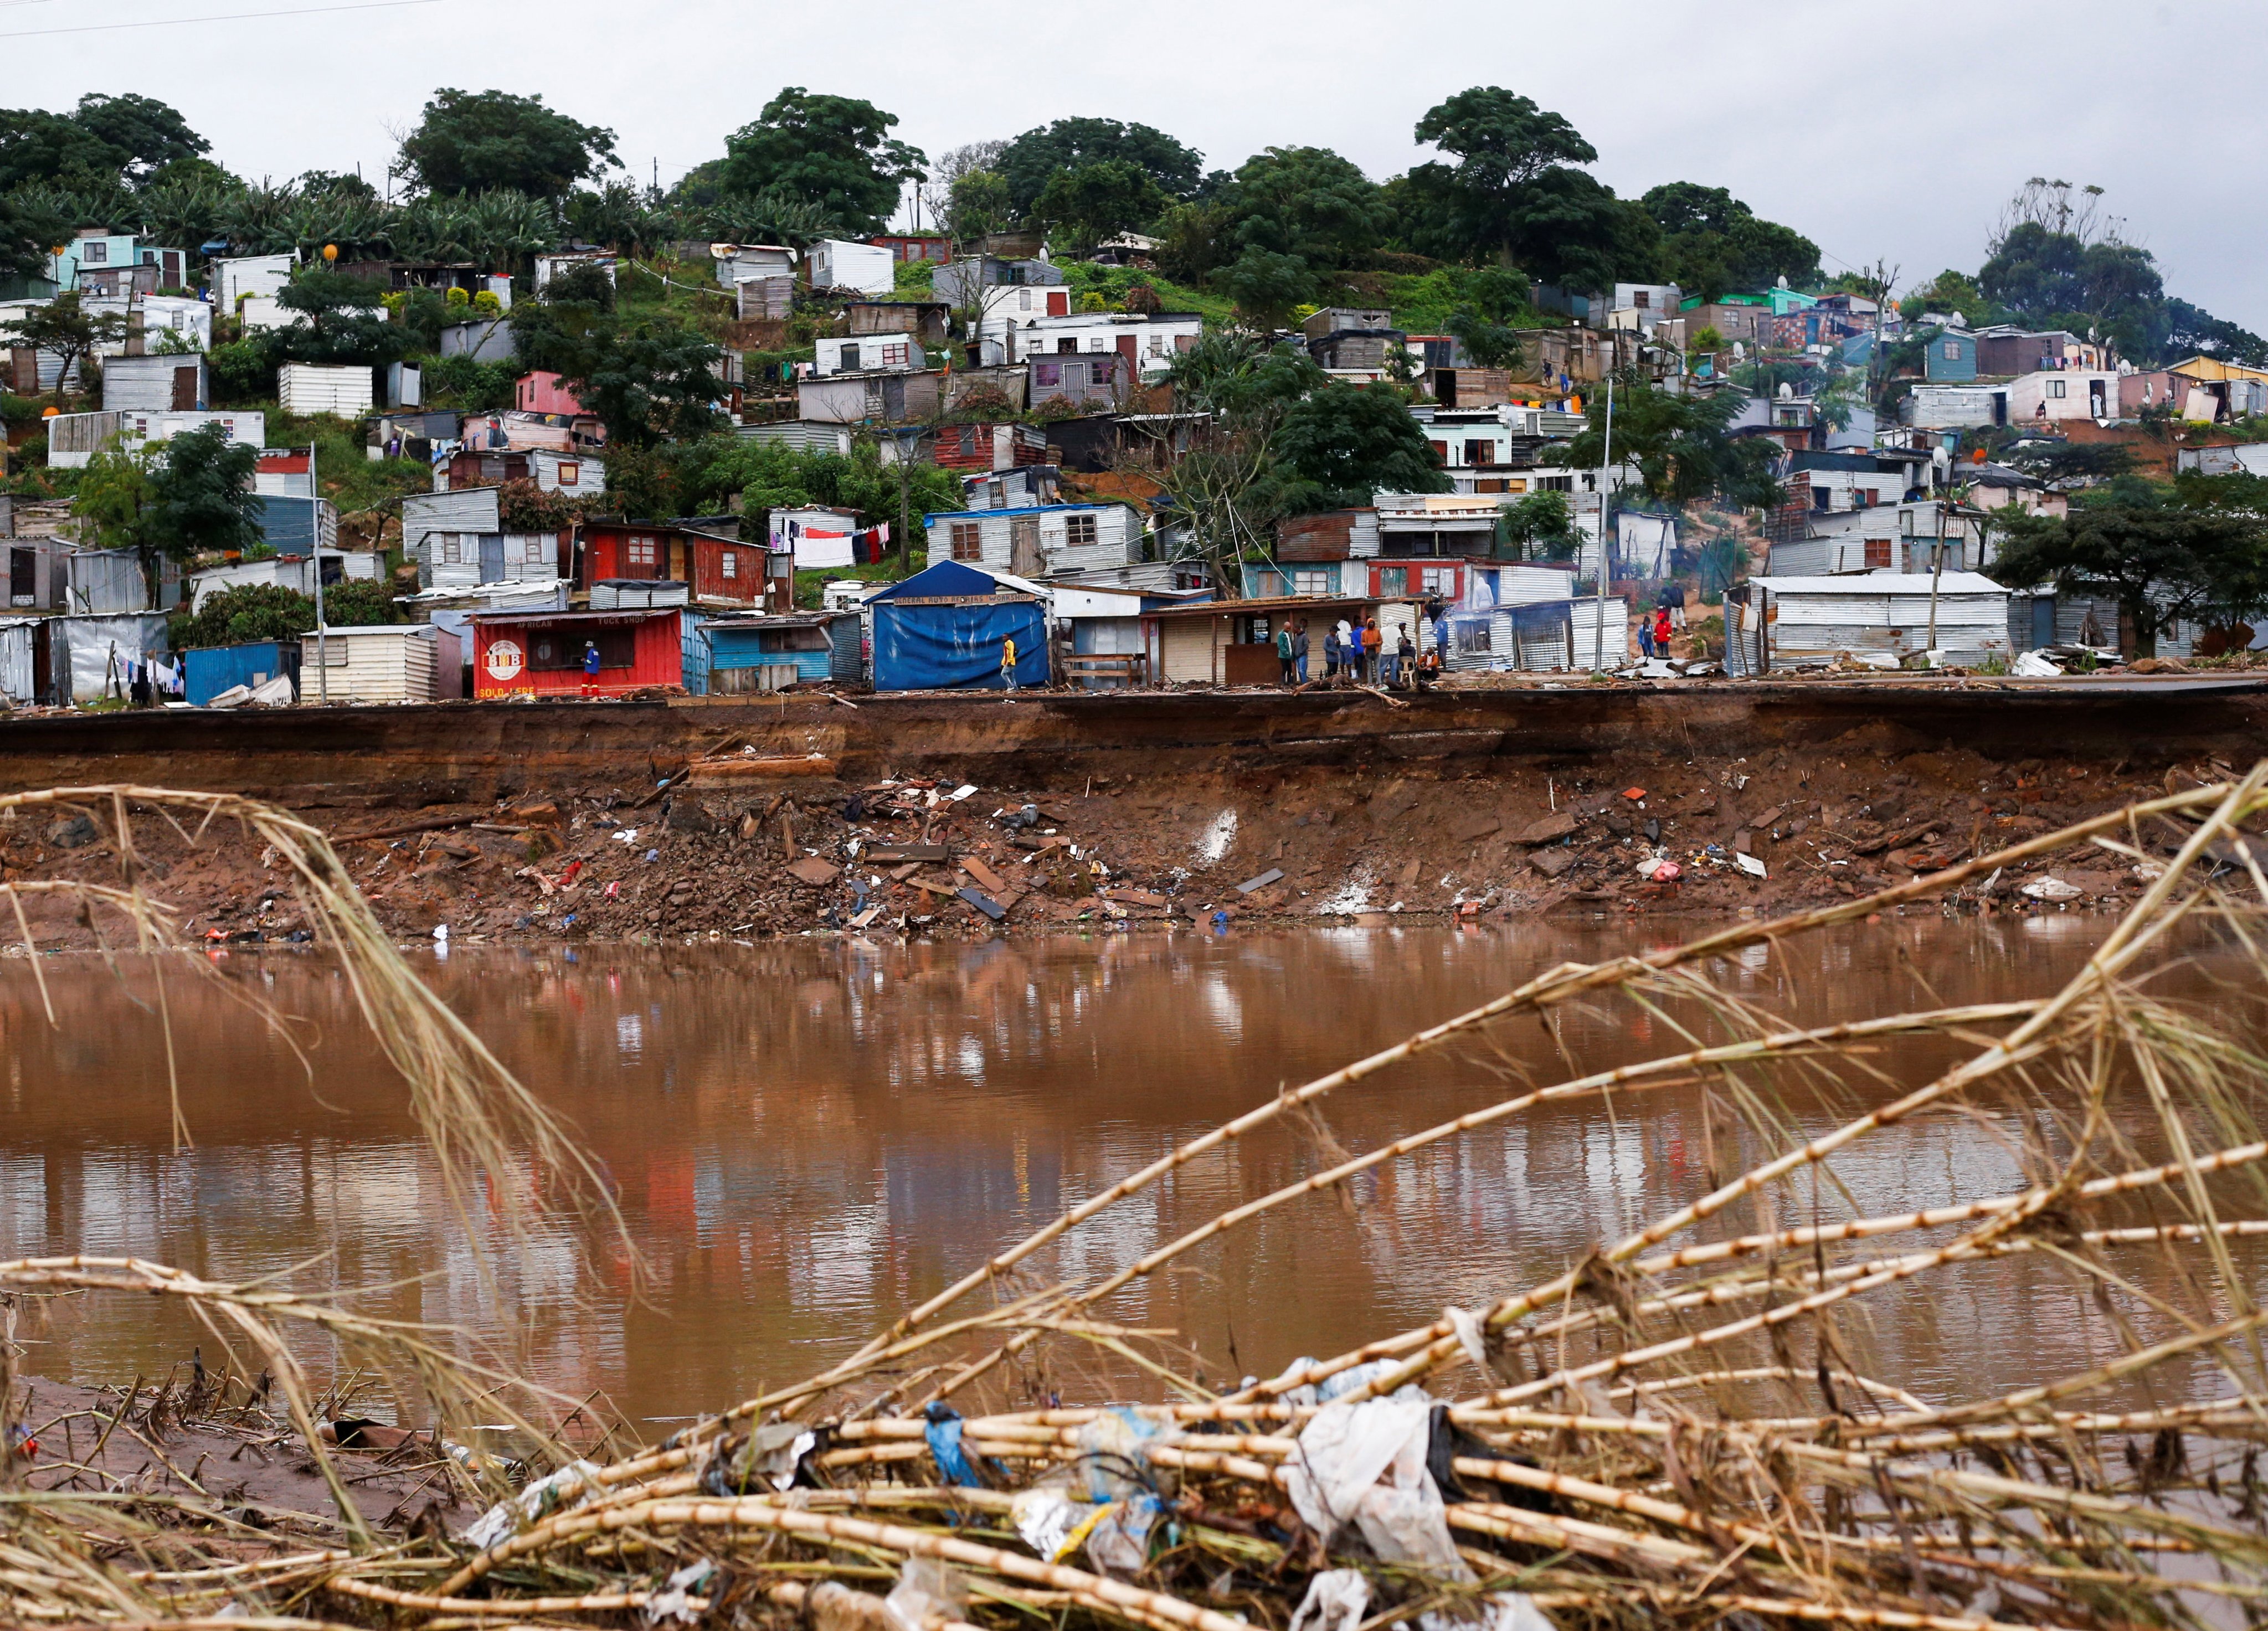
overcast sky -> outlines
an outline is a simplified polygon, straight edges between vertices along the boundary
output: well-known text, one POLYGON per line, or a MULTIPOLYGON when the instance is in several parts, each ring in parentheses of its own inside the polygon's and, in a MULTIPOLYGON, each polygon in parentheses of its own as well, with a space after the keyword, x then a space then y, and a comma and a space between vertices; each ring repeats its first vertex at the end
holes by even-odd
POLYGON ((2000 205, 2031 175, 2102 185, 2131 239, 2154 252, 2170 292, 2268 333, 2268 5, 2251 0, 1907 0, 1892 7, 1825 0, 1593 0, 1587 4, 1380 5, 1334 0, 1158 0, 1133 8, 1060 0, 863 0, 854 5, 721 0, 114 0, 97 10, 64 0, 0 0, 0 51, 15 95, 64 110, 86 91, 151 94, 180 107, 232 171, 280 179, 313 167, 382 174, 401 131, 438 85, 534 93, 580 119, 613 129, 630 168, 666 183, 710 157, 784 84, 863 97, 901 116, 900 136, 931 153, 1077 114, 1153 123, 1228 169, 1266 144, 1326 145, 1382 179, 1426 157, 1410 134, 1426 107, 1469 84, 1503 84, 1566 115, 1600 151, 1599 176, 1626 196, 1669 180, 1718 185, 1819 243, 1829 271, 1888 260, 1910 284, 1948 266, 1974 270, 2000 205))

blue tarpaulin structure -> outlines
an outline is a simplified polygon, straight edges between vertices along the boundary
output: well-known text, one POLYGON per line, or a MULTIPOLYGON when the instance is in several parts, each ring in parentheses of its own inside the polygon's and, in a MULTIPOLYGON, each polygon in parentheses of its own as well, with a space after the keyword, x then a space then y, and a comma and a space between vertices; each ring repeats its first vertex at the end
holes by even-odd
POLYGON ((193 706, 205 707, 214 697, 238 686, 254 687, 284 672, 297 677, 301 652, 298 640, 288 643, 261 642, 220 647, 190 649, 183 653, 185 699, 193 706))
POLYGON ((1004 640, 1013 639, 1017 654, 1015 674, 1019 686, 1044 687, 1049 680, 1045 612, 1041 603, 1028 596, 1005 594, 990 576, 947 560, 872 595, 873 684, 877 691, 939 688, 1005 688, 1001 669, 1004 640))

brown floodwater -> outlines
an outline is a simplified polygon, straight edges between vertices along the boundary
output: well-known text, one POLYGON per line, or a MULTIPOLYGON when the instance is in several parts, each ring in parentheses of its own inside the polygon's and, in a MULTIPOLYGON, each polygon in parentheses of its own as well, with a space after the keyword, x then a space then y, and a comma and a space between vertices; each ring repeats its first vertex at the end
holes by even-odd
MULTIPOLYGON (((600 1157, 652 1282, 633 1300, 620 1272, 584 1273, 576 1235, 561 1228, 491 1282, 443 1198, 394 1077, 358 1029, 339 972, 318 956, 222 957, 218 981, 166 981, 188 1149, 173 1142, 165 1039, 146 964, 47 959, 51 1025, 26 960, 0 960, 0 1253, 133 1253, 228 1279, 297 1271, 297 1284, 372 1291, 357 1305, 478 1332, 549 1384, 657 1422, 713 1408, 821 1369, 896 1311, 1173 1145, 1296 1084, 1470 1007, 1550 965, 1642 947, 1633 932, 1418 927, 880 947, 839 938, 740 946, 420 953, 422 974, 600 1157), (298 1018, 306 1065, 251 1015, 246 993, 298 1018)), ((1178 1331, 1210 1378, 1269 1372, 1525 1286, 1705 1190, 1705 1113, 1691 1087, 1550 1107, 1441 1144, 1357 1182, 1352 1209, 1327 1196, 1274 1212, 1108 1305, 1121 1323, 1178 1331)), ((1912 1006, 2038 993, 2076 969, 2108 921, 2076 917, 1890 920, 1719 963, 1713 977, 1743 1000, 1813 1023, 1912 1006)), ((2024 1258, 1950 1271, 1874 1301, 1844 1329, 1871 1370, 1930 1399, 1990 1393, 2114 1357, 2119 1333, 2062 1273, 2024 1258)), ((1491 1104, 1519 1076, 1652 1055, 1677 1046, 1667 1025, 1627 1005, 1566 1013, 1557 1042, 1533 1018, 1327 1100, 1328 1137, 1352 1151, 1491 1104)), ((1822 1211, 1894 1211, 2021 1187, 2022 1111, 1922 1117, 1861 1143, 1839 1161, 1822 1211)), ((1051 1279, 1093 1275, 1320 1164, 1318 1135, 1277 1128, 1204 1159, 1073 1234, 1038 1267, 1051 1279)), ((84 1383, 163 1371, 200 1336, 175 1310, 78 1298, 26 1324, 26 1370, 84 1383)), ((1907 1043, 1867 1056, 1878 1077, 1786 1099, 1792 1124, 1821 1131, 1948 1056, 1907 1043)), ((2184 977, 2196 995, 2236 968, 2210 944, 2184 977)), ((2120 1269, 2166 1284, 2175 1271, 2132 1252, 2120 1269)), ((2247 1245, 2239 1264, 2258 1283, 2268 1255, 2247 1245)), ((2176 1384, 2221 1392, 2210 1370, 2176 1384)))

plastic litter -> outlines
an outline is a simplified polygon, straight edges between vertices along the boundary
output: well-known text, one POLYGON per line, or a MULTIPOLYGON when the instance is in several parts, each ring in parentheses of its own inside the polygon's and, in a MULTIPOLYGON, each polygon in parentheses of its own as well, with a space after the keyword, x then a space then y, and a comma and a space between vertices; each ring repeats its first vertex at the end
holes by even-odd
POLYGON ((1028 1547, 1043 1560, 1053 1562, 1066 1555, 1077 1543, 1076 1538, 1098 1514, 1094 1508, 1072 1502, 1060 1487, 1042 1484, 1017 1493, 1010 1506, 1011 1523, 1028 1547))
POLYGON ((1298 1453, 1285 1465, 1285 1486, 1300 1517, 1329 1543, 1343 1526, 1351 1522, 1380 1559, 1460 1580, 1473 1578, 1451 1539, 1441 1495, 1427 1468, 1432 1400, 1413 1388, 1415 1397, 1335 1401, 1321 1407, 1300 1435, 1298 1453))
POLYGON ((2028 883, 2021 886, 2021 893, 2029 899, 2049 901, 2066 901, 2081 898, 2087 892, 2051 875, 2028 883))
POLYGON ((1312 1576, 1307 1591, 1291 1620, 1289 1631, 1354 1631, 1363 1620, 1371 1598, 1368 1580, 1357 1569, 1329 1569, 1312 1576))
POLYGON ((601 1487, 594 1481, 601 1470, 587 1459, 579 1459, 526 1486, 513 1498, 496 1504, 460 1534, 460 1539, 468 1546, 483 1551, 497 1545, 526 1526, 556 1511, 574 1506, 601 1487))
POLYGON ((1122 1406, 1104 1412, 1081 1428, 1076 1440, 1090 1501, 1101 1502, 1120 1501, 1145 1491, 1146 1449, 1153 1444, 1168 1444, 1179 1438, 1179 1430, 1122 1406))
POLYGON ((1137 1575, 1148 1561, 1148 1536, 1162 1508, 1156 1496, 1145 1493, 1106 1505, 1086 1532, 1084 1548, 1090 1563, 1103 1572, 1126 1576, 1137 1575))
POLYGON ((965 1487, 981 1487, 983 1482, 961 1446, 962 1420, 950 1407, 934 1402, 927 1407, 924 1438, 946 1484, 965 1487))
POLYGON ((940 1617, 949 1622, 958 1620, 967 1593, 957 1575, 942 1560, 916 1556, 906 1561, 899 1580, 885 1599, 885 1612, 898 1631, 919 1631, 940 1617))
POLYGON ((1746 852, 1737 852, 1733 858, 1742 871, 1759 878, 1767 878, 1767 870, 1764 863, 1760 859, 1746 852))
POLYGON ((2009 669, 2012 676, 2031 678, 2062 677, 2065 672, 2061 667, 2037 651, 2028 651, 2018 656, 2009 669))
POLYGON ((1487 1594, 1482 1600, 1479 1620, 1459 1619, 1440 1611, 1430 1611, 1419 1616, 1417 1622, 1419 1631, 1557 1631, 1552 1621, 1537 1607, 1529 1594, 1515 1591, 1498 1591, 1487 1594))
POLYGON ((658 1625, 673 1619, 688 1625, 698 1623, 707 1605, 695 1605, 690 1594, 703 1585, 716 1573, 714 1562, 703 1558, 678 1569, 669 1576, 664 1590, 650 1597, 644 1611, 648 1625, 658 1625))

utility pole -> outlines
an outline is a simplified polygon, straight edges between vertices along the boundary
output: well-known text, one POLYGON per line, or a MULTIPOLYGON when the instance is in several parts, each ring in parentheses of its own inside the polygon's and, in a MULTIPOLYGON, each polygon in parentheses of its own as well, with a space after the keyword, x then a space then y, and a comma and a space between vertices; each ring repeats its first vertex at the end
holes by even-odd
POLYGON ((1595 600, 1594 672, 1603 671, 1603 622, 1606 610, 1609 552, 1609 525, 1610 519, 1609 503, 1612 478, 1611 444, 1613 409, 1613 373, 1610 356, 1608 372, 1603 455, 1602 474, 1601 504, 1600 555, 1595 600))
POLYGON ((1940 584, 1942 572, 1945 524, 1945 501, 1940 498, 1935 504, 1937 526, 1934 545, 1926 650, 1933 653, 1937 646, 1937 615, 1940 584))
POLYGON ((322 588, 320 515, 320 497, 316 478, 317 464, 316 444, 312 440, 309 448, 309 463, 311 550, 314 566, 314 597, 317 619, 319 695, 320 702, 327 706, 328 702, 326 628, 322 588))

